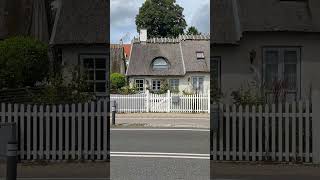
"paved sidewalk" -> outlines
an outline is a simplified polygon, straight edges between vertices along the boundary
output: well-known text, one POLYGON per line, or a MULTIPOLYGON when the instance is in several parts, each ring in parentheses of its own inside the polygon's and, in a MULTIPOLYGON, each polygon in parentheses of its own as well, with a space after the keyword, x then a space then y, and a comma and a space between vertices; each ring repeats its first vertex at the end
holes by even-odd
POLYGON ((140 124, 145 126, 146 127, 174 127, 195 128, 209 128, 210 126, 210 115, 206 113, 197 114, 175 113, 132 113, 122 114, 118 113, 120 114, 116 114, 116 124, 126 125, 135 124, 140 124))

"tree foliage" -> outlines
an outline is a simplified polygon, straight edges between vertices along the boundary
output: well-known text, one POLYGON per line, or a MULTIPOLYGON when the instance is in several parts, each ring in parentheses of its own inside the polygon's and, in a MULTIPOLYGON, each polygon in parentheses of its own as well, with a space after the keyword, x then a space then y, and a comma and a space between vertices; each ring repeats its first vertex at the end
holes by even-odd
POLYGON ((183 8, 177 4, 175 0, 146 0, 145 2, 139 10, 139 14, 136 17, 136 22, 138 33, 142 29, 147 29, 148 33, 148 37, 176 37, 180 34, 183 34, 187 24, 184 18, 183 12, 183 8))
POLYGON ((39 41, 29 37, 24 37, 20 36, 18 37, 12 37, 0 42, 0 88, 18 88, 28 86, 34 86, 37 82, 41 81, 48 76, 50 66, 47 54, 48 50, 47 45, 39 41))
POLYGON ((82 103, 94 100, 96 98, 92 92, 89 92, 89 86, 87 82, 87 78, 86 73, 82 73, 79 71, 79 67, 75 67, 70 70, 72 77, 70 82, 64 82, 62 74, 58 74, 52 75, 46 80, 45 80, 41 86, 43 89, 39 94, 35 94, 33 100, 34 98, 34 103, 54 104, 73 103, 82 103))
POLYGON ((189 27, 186 33, 188 35, 200 35, 201 34, 196 27, 192 26, 190 27, 189 27))
POLYGON ((126 84, 126 79, 124 75, 119 73, 112 73, 111 76, 110 80, 111 82, 111 89, 116 90, 121 88, 125 86, 126 84))

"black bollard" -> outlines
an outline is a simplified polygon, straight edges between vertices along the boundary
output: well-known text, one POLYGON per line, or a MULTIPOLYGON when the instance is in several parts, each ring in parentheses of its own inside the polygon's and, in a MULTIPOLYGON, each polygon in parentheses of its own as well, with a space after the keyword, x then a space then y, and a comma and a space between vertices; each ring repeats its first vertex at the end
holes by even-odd
POLYGON ((112 125, 115 125, 115 121, 116 109, 116 101, 113 101, 112 106, 112 125))

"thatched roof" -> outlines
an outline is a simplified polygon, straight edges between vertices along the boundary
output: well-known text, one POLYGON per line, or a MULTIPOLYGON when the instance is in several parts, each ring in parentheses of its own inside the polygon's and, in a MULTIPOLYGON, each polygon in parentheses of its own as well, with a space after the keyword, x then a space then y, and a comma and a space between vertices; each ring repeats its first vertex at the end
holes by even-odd
POLYGON ((51 39, 50 44, 58 45, 67 44, 106 44, 109 36, 109 28, 107 27, 108 17, 108 4, 106 0, 62 0, 57 12, 56 20, 54 25, 53 32, 51 39))
POLYGON ((184 76, 188 72, 209 72, 210 48, 210 40, 209 35, 203 35, 201 36, 181 36, 178 38, 164 38, 148 39, 146 44, 139 42, 138 39, 133 40, 131 56, 127 72, 127 76, 184 76), (152 64, 153 60, 158 57, 162 57, 168 60, 169 64, 169 69, 161 71, 154 71, 152 68, 152 64), (196 51, 203 51, 205 55, 205 60, 198 60, 196 56, 196 51))
POLYGON ((111 44, 110 47, 110 69, 111 73, 117 73, 124 74, 126 69, 125 56, 124 51, 124 47, 120 45, 116 44, 111 44))
POLYGON ((22 0, 15 1, 9 0, 0 0, 0 39, 4 39, 10 36, 23 35, 27 36, 31 36, 43 42, 48 43, 49 37, 48 25, 47 18, 47 14, 45 6, 45 0, 32 0, 28 1, 22 0))
POLYGON ((296 32, 320 32, 320 28, 319 24, 320 18, 320 0, 292 1, 270 0, 216 0, 211 3, 213 3, 213 41, 218 44, 234 44, 238 42, 244 32, 269 32, 280 31, 285 32, 289 31, 296 32))

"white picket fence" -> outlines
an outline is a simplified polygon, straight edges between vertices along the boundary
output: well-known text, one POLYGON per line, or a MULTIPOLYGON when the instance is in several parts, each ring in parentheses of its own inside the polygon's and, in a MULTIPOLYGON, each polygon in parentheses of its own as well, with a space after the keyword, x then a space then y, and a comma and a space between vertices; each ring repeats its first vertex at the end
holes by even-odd
POLYGON ((192 113, 209 113, 210 107, 210 101, 209 94, 198 94, 190 95, 174 94, 169 91, 165 94, 153 94, 146 90, 146 93, 130 95, 122 95, 112 94, 110 97, 112 101, 116 101, 117 105, 117 112, 122 113, 160 112, 171 112, 192 113))
POLYGON ((291 162, 307 162, 320 163, 320 125, 320 102, 320 96, 314 96, 312 105, 307 101, 288 104, 289 103, 275 105, 275 104, 270 105, 245 107, 240 106, 220 104, 218 107, 220 114, 219 122, 217 130, 212 139, 213 148, 211 152, 213 160, 238 161, 268 161, 291 162))
POLYGON ((13 104, 1 104, 0 115, 0 123, 11 122, 17 123, 18 153, 20 160, 108 160, 110 156, 109 154, 110 150, 109 143, 110 143, 107 131, 109 127, 109 114, 108 112, 109 100, 100 100, 100 101, 82 104, 48 105, 35 105, 13 104))

